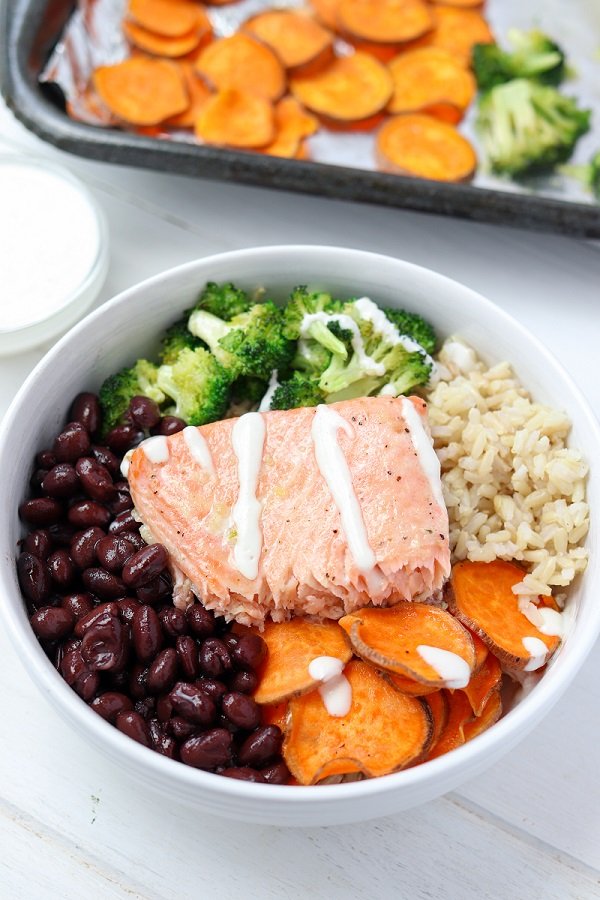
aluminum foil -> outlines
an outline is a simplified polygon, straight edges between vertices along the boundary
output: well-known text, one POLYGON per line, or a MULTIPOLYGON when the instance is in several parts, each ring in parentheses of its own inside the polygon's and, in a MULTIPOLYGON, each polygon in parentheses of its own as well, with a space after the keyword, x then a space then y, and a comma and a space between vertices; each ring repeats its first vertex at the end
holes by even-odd
MULTIPOLYGON (((499 42, 504 44, 510 27, 526 29, 539 27, 556 40, 565 50, 572 75, 561 90, 578 98, 580 106, 593 110, 591 131, 579 141, 572 163, 585 163, 600 147, 600 0, 574 0, 567 4, 562 0, 487 0, 486 16, 499 42)), ((65 96, 69 115, 74 119, 98 126, 114 126, 119 124, 99 101, 90 88, 91 75, 97 66, 117 63, 129 55, 129 46, 120 28, 128 0, 80 0, 39 80, 58 84, 65 96)), ((341 133, 322 128, 308 141, 312 161, 367 170, 375 170, 373 133, 341 133)), ((478 187, 544 196, 567 201, 595 203, 593 196, 575 180, 558 173, 515 182, 487 173, 482 162, 472 183, 478 187)), ((235 32, 246 19, 265 9, 302 7, 302 0, 243 0, 233 5, 207 9, 216 36, 227 36, 235 32)), ((479 143, 475 127, 476 108, 473 104, 460 128, 478 150, 479 143)), ((188 130, 161 132, 160 138, 188 142, 196 140, 188 130)), ((336 48, 339 53, 348 52, 349 47, 339 40, 336 48)))

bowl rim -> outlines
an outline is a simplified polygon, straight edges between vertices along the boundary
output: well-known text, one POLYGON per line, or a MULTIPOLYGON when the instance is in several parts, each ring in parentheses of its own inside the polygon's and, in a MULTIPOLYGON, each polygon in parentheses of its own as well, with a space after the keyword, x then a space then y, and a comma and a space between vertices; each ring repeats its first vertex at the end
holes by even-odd
MULTIPOLYGON (((15 605, 0 603, 0 617, 8 631, 17 654, 38 688, 69 722, 80 725, 87 738, 98 744, 100 749, 131 769, 142 770, 162 781, 177 783, 179 789, 235 799, 276 803, 292 801, 299 805, 355 801, 395 790, 415 788, 433 781, 444 773, 448 781, 481 759, 496 745, 512 746, 528 733, 558 699, 571 682, 587 657, 600 632, 600 605, 586 609, 587 630, 579 634, 577 648, 564 659, 558 677, 551 669, 542 677, 533 690, 491 728, 451 753, 392 774, 350 783, 323 786, 312 785, 307 792, 290 785, 262 785, 219 776, 170 760, 130 739, 100 717, 67 685, 46 656, 30 628, 24 628, 15 605)), ((15 396, 0 426, 0 464, 10 449, 9 436, 30 390, 77 336, 111 315, 113 310, 155 286, 167 286, 170 280, 200 270, 205 266, 264 260, 266 266, 276 258, 312 256, 316 263, 320 259, 331 264, 332 253, 340 266, 350 257, 367 265, 393 263, 399 271, 411 272, 443 290, 458 290, 493 316, 497 323, 519 333, 542 360, 551 377, 560 379, 569 390, 600 452, 600 425, 587 401, 571 377, 540 340, 502 308, 467 286, 432 269, 383 254, 332 245, 291 244, 246 248, 202 257, 168 269, 127 288, 89 314, 63 336, 36 365, 15 396)), ((15 592, 14 559, 10 552, 0 563, 0 587, 7 595, 15 592)), ((586 457, 591 458, 594 447, 585 448, 586 457)))

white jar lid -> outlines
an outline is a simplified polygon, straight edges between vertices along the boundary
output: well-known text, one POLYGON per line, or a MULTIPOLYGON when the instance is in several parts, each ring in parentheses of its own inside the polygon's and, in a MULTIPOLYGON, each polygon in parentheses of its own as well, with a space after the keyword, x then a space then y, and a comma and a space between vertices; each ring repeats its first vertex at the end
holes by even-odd
POLYGON ((74 324, 94 302, 106 277, 108 266, 108 233, 104 218, 88 189, 64 168, 56 164, 23 156, 0 156, 0 354, 4 355, 18 352, 56 337, 74 324))

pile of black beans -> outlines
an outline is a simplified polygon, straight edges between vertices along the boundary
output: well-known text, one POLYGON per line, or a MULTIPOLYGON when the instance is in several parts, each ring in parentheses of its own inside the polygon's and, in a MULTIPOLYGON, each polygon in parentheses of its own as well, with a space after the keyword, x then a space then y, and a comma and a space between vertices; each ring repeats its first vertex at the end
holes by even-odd
POLYGON ((99 441, 101 414, 97 395, 83 392, 73 400, 67 423, 50 448, 36 454, 30 494, 18 510, 30 531, 20 543, 17 571, 33 629, 45 651, 67 683, 96 713, 142 745, 193 767, 252 782, 286 784, 291 776, 281 756, 282 732, 276 725, 262 725, 260 709, 251 696, 259 681, 256 672, 266 650, 263 640, 256 634, 234 634, 225 622, 196 602, 186 612, 173 606, 167 552, 161 544, 146 545, 140 535, 127 482, 120 474, 122 456, 149 434, 174 434, 186 425, 180 418, 161 415, 156 403, 144 397, 133 398, 125 420, 99 441))

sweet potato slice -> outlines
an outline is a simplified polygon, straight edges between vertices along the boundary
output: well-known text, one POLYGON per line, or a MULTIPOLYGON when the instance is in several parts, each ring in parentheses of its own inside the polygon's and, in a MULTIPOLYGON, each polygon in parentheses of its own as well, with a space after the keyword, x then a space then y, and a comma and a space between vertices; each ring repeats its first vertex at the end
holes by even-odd
POLYGON ((275 105, 275 119, 276 137, 272 143, 261 149, 263 153, 271 155, 289 158, 298 158, 298 153, 303 139, 313 134, 318 130, 319 124, 318 120, 304 109, 294 97, 285 97, 275 105))
POLYGON ((278 58, 270 48, 248 35, 239 32, 231 36, 215 41, 208 46, 200 53, 196 62, 196 70, 213 87, 220 90, 233 88, 271 100, 277 100, 285 91, 285 72, 278 58))
POLYGON ((486 730, 497 722, 502 714, 502 700, 500 691, 494 691, 489 697, 480 715, 464 724, 463 731, 465 741, 469 741, 486 730))
POLYGON ((512 668, 525 669, 533 663, 532 657, 537 655, 522 642, 532 637, 547 647, 546 661, 558 647, 559 641, 557 637, 544 635, 531 623, 519 609, 517 596, 512 592, 512 587, 523 580, 523 570, 513 563, 497 560, 491 563, 463 561, 453 567, 451 581, 452 589, 448 594, 449 607, 455 616, 472 631, 478 634, 501 662, 512 668))
POLYGON ((442 690, 438 690, 428 696, 426 701, 431 713, 433 725, 433 729, 429 753, 431 753, 446 726, 449 716, 449 705, 446 692, 442 690))
POLYGON ((428 604, 403 602, 391 608, 365 608, 340 619, 339 624, 349 635, 355 654, 377 667, 436 688, 460 685, 447 683, 443 675, 426 661, 427 649, 435 648, 459 658, 459 666, 467 680, 475 665, 475 652, 470 633, 447 611, 428 604))
POLYGON ((203 8, 195 3, 191 3, 186 0, 129 0, 127 12, 130 19, 143 28, 154 33, 168 38, 181 37, 196 29, 208 32, 211 28, 209 20, 203 8))
POLYGON ((475 666, 473 671, 473 675, 477 674, 481 669, 489 653, 487 646, 475 632, 470 632, 473 642, 475 650, 475 666))
POLYGON ((201 112, 212 94, 202 79, 197 76, 191 63, 178 61, 189 96, 189 104, 186 110, 166 120, 165 125, 176 128, 193 128, 201 112))
POLYGON ((93 77, 94 87, 103 102, 119 119, 134 125, 147 126, 155 125, 187 108, 189 100, 183 79, 177 66, 168 61, 138 57, 128 59, 115 65, 101 67, 95 70, 93 77))
POLYGON ((394 83, 394 93, 388 106, 389 111, 393 114, 424 111, 432 115, 432 109, 440 105, 450 105, 460 112, 464 111, 474 98, 476 91, 476 84, 473 74, 455 57, 447 51, 431 46, 403 53, 388 64, 394 83))
POLYGON ((223 89, 210 98, 203 107, 195 125, 196 136, 206 143, 219 146, 253 149, 265 146, 273 140, 275 133, 273 107, 269 101, 253 94, 234 89, 223 89))
POLYGON ((471 705, 475 716, 481 716, 487 702, 494 691, 499 691, 501 687, 502 673, 499 661, 491 652, 487 657, 478 673, 473 675, 468 685, 463 689, 471 705))
POLYGON ((383 111, 389 102, 393 89, 391 76, 386 67, 367 54, 358 52, 350 56, 336 59, 333 63, 320 73, 306 77, 296 77, 291 79, 290 87, 293 94, 302 104, 325 121, 345 125, 356 123, 369 119, 383 111))
POLYGON ((484 0, 433 0, 435 5, 455 7, 465 9, 473 9, 481 7, 484 5, 484 0))
POLYGON ((242 29, 267 45, 274 51, 288 71, 293 74, 306 74, 317 71, 333 59, 333 34, 323 27, 311 16, 298 11, 286 10, 271 10, 254 16, 245 23, 242 29))
POLYGON ((201 41, 203 36, 201 31, 195 29, 183 35, 176 37, 166 37, 148 30, 133 22, 125 21, 122 24, 123 31, 129 42, 138 48, 154 55, 170 58, 178 58, 184 56, 197 48, 201 41))
POLYGON ((427 685, 404 676, 382 670, 381 674, 385 677, 394 688, 408 695, 418 697, 427 696, 441 689, 434 685, 427 685))
POLYGON ((385 172, 408 175, 440 181, 455 182, 465 181, 472 177, 476 168, 477 160, 473 146, 452 126, 424 114, 408 114, 390 118, 383 124, 376 137, 376 155, 379 166, 385 172))
POLYGON ((428 5, 420 0, 341 0, 337 13, 337 18, 341 32, 357 39, 380 43, 401 43, 418 38, 433 28, 434 20, 428 5))
POLYGON ((268 653, 259 673, 260 681, 253 698, 260 704, 273 704, 313 689, 320 683, 309 674, 308 668, 313 659, 322 656, 336 657, 345 663, 350 660, 352 653, 346 634, 336 623, 313 623, 301 618, 295 618, 285 622, 277 623, 267 622, 261 635, 267 646, 268 653))
POLYGON ((329 714, 317 690, 290 700, 290 718, 283 746, 284 758, 291 772, 301 784, 312 784, 332 774, 342 774, 360 772, 367 777, 383 775, 402 769, 420 757, 428 748, 432 732, 432 721, 428 706, 417 698, 408 697, 393 689, 371 666, 358 660, 353 660, 346 665, 344 674, 350 683, 352 694, 351 709, 345 717, 334 717, 329 714))
POLYGON ((340 3, 340 0, 310 0, 310 4, 320 22, 333 31, 337 30, 337 14, 340 3))
POLYGON ((494 38, 488 24, 478 10, 439 5, 433 9, 435 25, 433 30, 421 39, 427 45, 446 50, 460 59, 466 64, 470 63, 473 46, 477 43, 492 43, 494 38))
POLYGON ((432 747, 427 756, 428 760, 436 758, 464 744, 466 739, 465 734, 465 726, 473 717, 471 706, 464 692, 460 690, 452 691, 443 691, 448 705, 448 715, 446 723, 437 741, 432 747))

